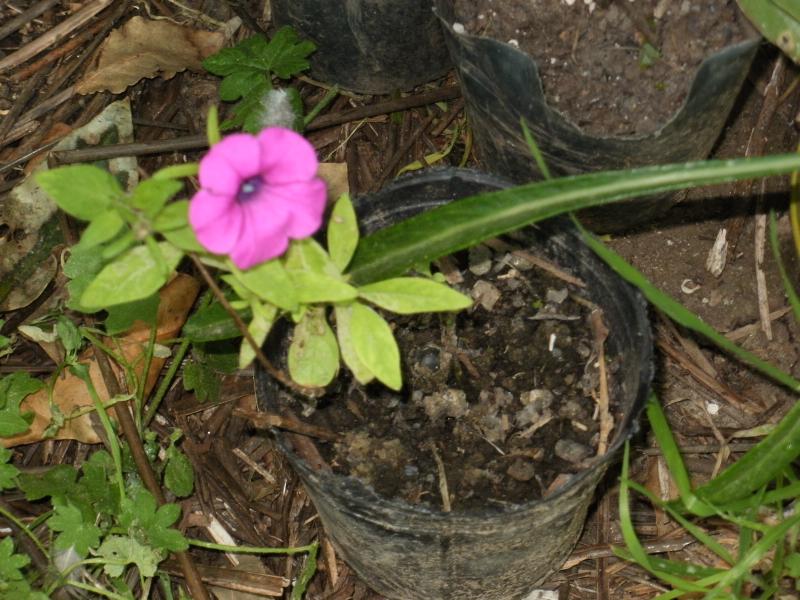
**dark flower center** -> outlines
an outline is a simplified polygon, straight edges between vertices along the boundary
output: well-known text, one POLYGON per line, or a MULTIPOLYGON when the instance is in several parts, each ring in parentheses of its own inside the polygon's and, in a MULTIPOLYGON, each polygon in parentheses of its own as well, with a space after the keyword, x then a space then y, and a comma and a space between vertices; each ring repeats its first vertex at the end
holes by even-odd
POLYGON ((260 176, 253 176, 243 181, 240 186, 236 198, 239 203, 245 203, 252 199, 257 195, 264 183, 264 182, 260 176))

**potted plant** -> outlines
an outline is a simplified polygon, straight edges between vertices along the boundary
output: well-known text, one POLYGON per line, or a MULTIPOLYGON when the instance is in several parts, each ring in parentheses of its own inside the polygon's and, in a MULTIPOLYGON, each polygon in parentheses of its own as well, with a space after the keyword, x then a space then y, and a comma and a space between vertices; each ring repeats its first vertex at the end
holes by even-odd
MULTIPOLYGON (((554 220, 518 233, 508 246, 499 244, 493 266, 472 264, 458 288, 473 291, 496 286, 503 297, 488 310, 481 300, 452 326, 458 339, 448 351, 471 356, 471 374, 458 377, 457 368, 439 367, 446 351, 438 321, 394 322, 407 381, 400 394, 369 384, 350 394, 357 382, 345 377, 317 402, 314 423, 330 426, 341 439, 338 443, 318 442, 317 447, 341 467, 334 472, 308 454, 309 439, 276 430, 276 440, 303 481, 338 552, 366 583, 386 597, 402 599, 521 598, 560 566, 578 539, 595 488, 621 444, 637 429, 637 416, 646 398, 652 373, 652 342, 645 307, 640 296, 591 253, 570 221, 554 220), (600 310, 609 333, 604 350, 614 369, 612 391, 613 432, 600 433, 591 423, 593 399, 576 388, 581 374, 597 371, 586 363, 588 355, 567 355, 582 343, 587 350, 593 338, 588 319, 575 323, 579 333, 566 333, 563 322, 529 321, 529 329, 514 321, 521 316, 545 318, 550 309, 535 310, 518 290, 543 280, 548 274, 522 264, 491 273, 518 246, 517 256, 534 255, 569 271, 566 280, 554 279, 552 291, 569 289, 600 310), (572 466, 563 460, 569 441, 588 453, 572 466), (574 441, 580 404, 590 432, 584 431, 585 446, 574 441), (341 425, 351 410, 364 415, 347 431, 341 425), (496 360, 483 360, 496 347, 518 346, 521 352, 497 350, 496 360), (408 495, 426 494, 426 500, 408 501, 408 495), (554 482, 558 469, 572 471, 554 482), (560 334, 549 351, 547 338, 560 334), (445 480, 449 491, 436 493, 445 480), (478 321, 477 339, 469 338, 478 321), (577 385, 570 391, 565 378, 577 385), (503 419, 511 421, 503 432, 503 419), (481 380, 472 381, 480 369, 481 380)), ((471 170, 443 169, 401 179, 375 195, 355 202, 361 228, 368 233, 456 199, 507 187, 509 183, 471 170)), ((264 369, 256 369, 256 390, 261 408, 293 418, 308 404, 307 398, 285 391, 264 369)), ((283 327, 276 330, 270 359, 280 365, 287 339, 283 327)), ((560 313, 579 313, 578 304, 558 303, 560 313)))

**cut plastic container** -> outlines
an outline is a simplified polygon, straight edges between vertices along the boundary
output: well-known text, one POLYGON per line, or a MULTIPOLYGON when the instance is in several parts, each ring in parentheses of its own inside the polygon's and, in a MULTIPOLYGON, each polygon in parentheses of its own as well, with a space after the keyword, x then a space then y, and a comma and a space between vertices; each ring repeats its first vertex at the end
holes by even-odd
MULTIPOLYGON (((455 19, 452 0, 436 0, 436 12, 440 16, 452 58, 458 73, 475 144, 483 168, 519 183, 542 179, 523 136, 520 121, 525 120, 553 175, 571 175, 594 171, 706 159, 720 134, 742 86, 760 42, 760 37, 754 34, 753 39, 729 46, 707 57, 699 67, 684 103, 675 115, 658 130, 650 134, 627 137, 598 136, 584 132, 546 102, 537 62, 528 53, 496 39, 455 32, 453 26, 455 19)), ((674 204, 674 192, 586 210, 579 214, 593 230, 607 232, 621 231, 649 221, 662 214, 674 204)))
POLYGON ((442 76, 452 67, 438 20, 434 15, 431 0, 271 0, 272 20, 278 26, 291 25, 302 37, 312 40, 318 48, 310 57, 312 76, 324 82, 339 84, 343 88, 363 93, 381 94, 407 90, 442 76))
MULTIPOLYGON (((620 368, 613 374, 620 393, 613 399, 624 416, 614 426, 609 452, 546 498, 504 508, 449 513, 380 496, 359 480, 315 469, 293 451, 292 434, 275 431, 275 439, 302 480, 339 555, 372 589, 393 600, 514 600, 523 598, 563 564, 579 537, 594 491, 622 444, 638 429, 637 419, 647 397, 653 373, 652 342, 645 302, 638 292, 620 278, 584 244, 577 229, 567 219, 553 219, 521 231, 532 250, 586 282, 586 296, 602 309, 610 334, 606 342, 606 356, 618 358, 620 368)), ((367 233, 456 199, 509 186, 507 182, 479 172, 461 169, 441 169, 399 179, 379 193, 355 201, 362 232, 367 233)), ((282 411, 280 397, 287 396, 263 370, 256 368, 256 395, 262 410, 282 411)), ((265 346, 275 360, 279 355, 276 342, 265 346)))

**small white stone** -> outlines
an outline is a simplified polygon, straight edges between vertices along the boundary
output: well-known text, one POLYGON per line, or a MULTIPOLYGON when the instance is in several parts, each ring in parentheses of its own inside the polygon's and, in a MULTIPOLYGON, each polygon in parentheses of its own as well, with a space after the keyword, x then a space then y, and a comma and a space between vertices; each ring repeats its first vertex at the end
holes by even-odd
POLYGON ((454 22, 452 26, 454 32, 458 34, 463 34, 466 32, 465 28, 463 24, 458 22, 454 22))
POLYGON ((507 43, 512 46, 516 48, 519 48, 519 44, 518 40, 511 38, 513 39, 509 39, 507 43))

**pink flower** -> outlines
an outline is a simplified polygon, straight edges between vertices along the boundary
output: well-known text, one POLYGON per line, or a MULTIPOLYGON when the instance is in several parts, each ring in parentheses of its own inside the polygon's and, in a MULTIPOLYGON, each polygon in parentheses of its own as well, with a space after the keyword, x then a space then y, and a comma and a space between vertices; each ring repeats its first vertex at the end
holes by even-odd
POLYGON ((289 239, 301 239, 311 235, 320 227, 326 203, 326 186, 316 175, 318 162, 314 149, 306 139, 292 130, 274 127, 265 129, 256 136, 245 134, 234 134, 226 137, 212 147, 200 162, 199 177, 201 188, 190 201, 189 221, 200 244, 212 253, 229 255, 237 267, 245 269, 283 254, 287 248, 289 239))

